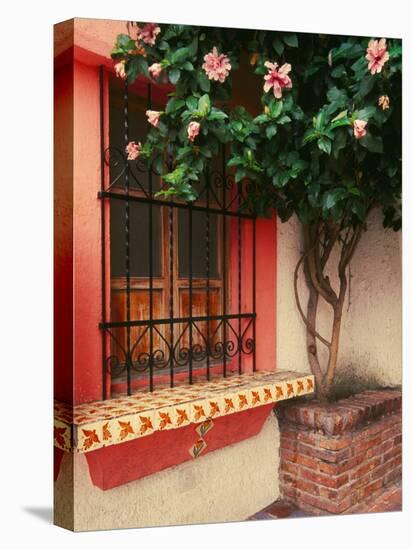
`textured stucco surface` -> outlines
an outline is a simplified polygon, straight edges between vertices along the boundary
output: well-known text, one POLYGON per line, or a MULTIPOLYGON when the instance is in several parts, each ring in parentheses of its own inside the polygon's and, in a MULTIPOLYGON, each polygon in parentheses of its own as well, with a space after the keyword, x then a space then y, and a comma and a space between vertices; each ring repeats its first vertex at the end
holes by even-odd
MULTIPOLYGON (((350 268, 351 282, 345 305, 341 338, 341 346, 336 381, 337 388, 343 392, 368 386, 395 386, 401 384, 402 371, 401 342, 402 301, 401 260, 401 233, 383 229, 381 215, 375 211, 370 218, 367 231, 362 238, 350 268)), ((309 370, 305 348, 305 330, 295 304, 293 289, 293 274, 301 246, 301 237, 298 222, 294 219, 284 224, 278 223, 278 274, 277 325, 277 365, 278 369, 309 370)), ((329 339, 331 308, 322 301, 319 318, 319 332, 329 339)), ((300 273, 300 296, 305 310, 307 300, 302 273, 300 273)), ((333 273, 337 258, 331 258, 331 282, 336 282, 333 273)), ((319 350, 323 347, 320 343, 319 350)))
POLYGON ((73 527, 68 515, 74 488, 74 530, 78 531, 104 529, 233 521, 244 520, 279 497, 278 469, 279 465, 279 432, 276 417, 271 413, 259 434, 241 442, 139 480, 104 492, 91 484, 85 455, 74 454, 74 485, 71 480, 70 455, 65 454, 55 488, 55 521, 58 525, 73 527))

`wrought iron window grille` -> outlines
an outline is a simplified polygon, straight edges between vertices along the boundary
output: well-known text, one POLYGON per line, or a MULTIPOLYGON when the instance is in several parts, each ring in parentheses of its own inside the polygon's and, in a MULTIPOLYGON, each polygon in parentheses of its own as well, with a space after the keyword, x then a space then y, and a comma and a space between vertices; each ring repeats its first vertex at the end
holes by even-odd
MULTIPOLYGON (((123 120, 124 148, 105 146, 104 69, 100 68, 101 185, 98 197, 101 201, 102 319, 100 324, 103 352, 102 372, 103 380, 103 399, 107 398, 107 378, 123 377, 128 395, 133 394, 133 381, 137 378, 146 380, 146 388, 154 392, 157 373, 168 374, 168 386, 175 387, 177 374, 185 372, 190 385, 197 378, 198 367, 202 366, 207 380, 211 379, 214 366, 219 365, 222 377, 228 376, 228 364, 236 358, 237 372, 242 374, 244 358, 249 357, 254 371, 256 366, 256 217, 248 208, 246 198, 247 182, 235 183, 232 175, 226 172, 225 150, 221 151, 221 171, 209 169, 198 191, 198 200, 189 203, 175 199, 171 200, 159 197, 153 180, 161 175, 154 169, 149 170, 141 161, 128 161, 125 148, 129 141, 129 93, 127 81, 124 82, 122 114, 123 120), (123 224, 125 315, 121 320, 113 320, 107 312, 107 261, 107 218, 105 203, 112 200, 120 201, 123 206, 123 224), (131 249, 131 206, 136 203, 144 205, 147 215, 147 234, 141 236, 148 239, 148 268, 147 287, 149 298, 147 318, 138 318, 131 305, 132 279, 130 267, 131 249), (169 266, 167 283, 169 290, 168 316, 156 317, 154 309, 154 256, 153 251, 154 211, 160 207, 166 211, 168 258, 169 266), (173 291, 176 274, 172 264, 176 259, 176 231, 174 220, 177 214, 186 216, 188 271, 188 315, 179 315, 173 291), (205 220, 204 234, 205 298, 204 315, 193 314, 193 299, 196 282, 193 272, 193 219, 197 212, 203 213, 205 220), (219 314, 211 314, 211 216, 216 216, 221 226, 221 301, 219 314), (247 223, 251 226, 252 265, 245 265, 242 253, 242 226, 247 223), (252 272, 252 284, 251 311, 243 311, 244 292, 242 274, 244 269, 252 272), (229 252, 231 252, 230 269, 237 271, 236 297, 231 293, 231 311, 228 310, 229 289, 226 275, 229 252), (227 232, 230 223, 234 239, 228 243, 227 232), (230 250, 235 240, 236 252, 230 250), (118 337, 121 330, 123 338, 118 337)), ((152 108, 152 85, 147 83, 147 110, 152 108)))

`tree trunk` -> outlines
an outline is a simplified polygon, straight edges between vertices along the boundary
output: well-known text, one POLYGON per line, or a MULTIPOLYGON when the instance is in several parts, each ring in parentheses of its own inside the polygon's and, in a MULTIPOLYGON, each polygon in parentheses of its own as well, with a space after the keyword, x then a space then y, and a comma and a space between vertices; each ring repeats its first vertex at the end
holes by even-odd
POLYGON ((304 251, 295 269, 294 283, 295 297, 299 312, 306 326, 306 347, 309 364, 315 380, 317 400, 324 402, 330 400, 337 364, 339 349, 341 329, 343 306, 347 290, 347 282, 346 271, 358 244, 362 231, 360 227, 345 229, 346 233, 344 238, 340 237, 342 230, 330 221, 324 222, 317 222, 313 224, 304 226, 304 251), (333 320, 330 341, 316 331, 319 299, 323 298, 333 310, 333 320), (337 245, 341 246, 339 261, 337 269, 340 283, 338 293, 333 289, 325 272, 326 266, 332 251, 337 245), (306 285, 309 291, 309 295, 305 315, 300 304, 297 284, 299 267, 303 264, 306 285), (328 348, 328 357, 327 364, 322 368, 318 354, 318 341, 328 348))

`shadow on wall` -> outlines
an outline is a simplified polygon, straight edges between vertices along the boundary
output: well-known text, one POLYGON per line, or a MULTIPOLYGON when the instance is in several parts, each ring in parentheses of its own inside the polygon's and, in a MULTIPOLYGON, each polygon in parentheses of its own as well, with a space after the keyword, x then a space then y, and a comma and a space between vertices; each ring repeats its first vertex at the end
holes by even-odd
POLYGON ((400 385, 392 386, 382 384, 382 382, 376 374, 369 372, 361 372, 358 365, 348 364, 337 369, 334 384, 334 386, 331 397, 333 401, 340 399, 342 399, 366 390, 374 390, 392 388, 401 389, 400 385))

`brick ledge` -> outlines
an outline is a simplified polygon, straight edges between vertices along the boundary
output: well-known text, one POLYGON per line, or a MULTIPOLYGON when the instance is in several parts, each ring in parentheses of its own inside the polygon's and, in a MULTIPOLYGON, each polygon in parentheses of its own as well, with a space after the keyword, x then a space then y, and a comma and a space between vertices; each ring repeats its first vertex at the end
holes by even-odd
POLYGON ((402 406, 402 392, 397 390, 368 390, 348 398, 329 404, 321 405, 317 402, 291 403, 277 408, 277 415, 282 420, 305 427, 310 430, 317 431, 329 436, 337 435, 358 429, 371 421, 400 410, 402 406))

